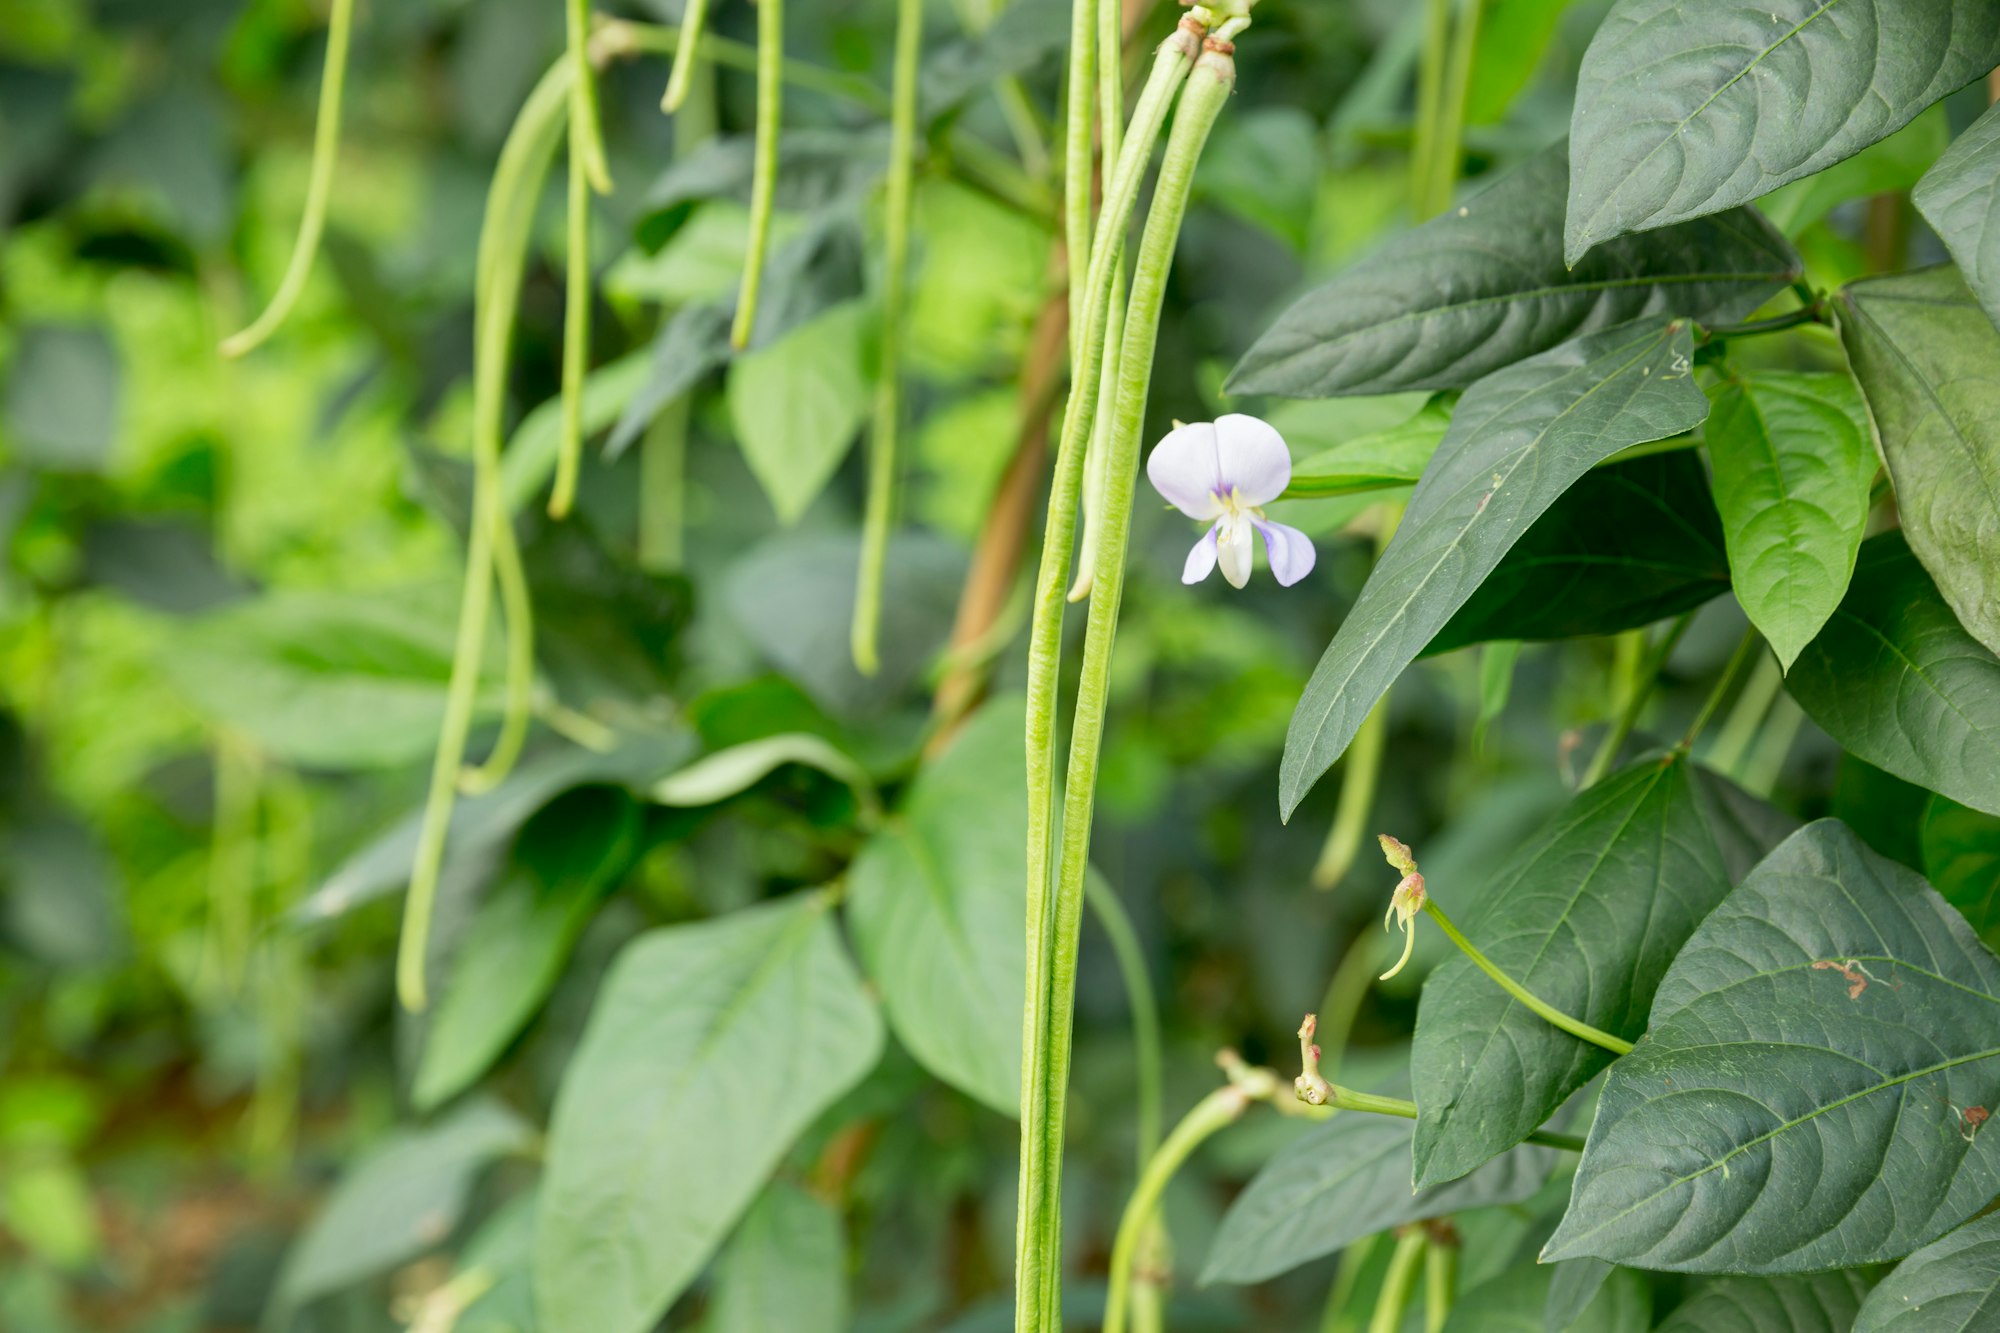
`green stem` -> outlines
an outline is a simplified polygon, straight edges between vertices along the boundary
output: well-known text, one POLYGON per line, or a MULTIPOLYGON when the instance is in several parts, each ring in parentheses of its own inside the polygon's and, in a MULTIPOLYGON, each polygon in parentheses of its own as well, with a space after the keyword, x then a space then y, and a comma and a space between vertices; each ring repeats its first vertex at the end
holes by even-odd
POLYGON ((591 290, 590 253, 590 188, 587 172, 587 130, 577 116, 583 101, 572 92, 567 193, 564 336, 561 372, 561 428, 555 480, 547 510, 551 518, 565 519, 573 507, 583 446, 583 385, 589 367, 591 290))
POLYGON ((1420 1226, 1410 1226, 1398 1236, 1385 1279, 1368 1327, 1368 1333, 1398 1333, 1414 1290, 1428 1241, 1420 1226))
POLYGON ((1741 669, 1759 643, 1759 636, 1754 626, 1744 634, 1697 714, 1680 741, 1678 748, 1685 753, 1690 749, 1720 705, 1741 669))
POLYGON ((1822 302, 1816 296, 1810 303, 1794 310, 1760 320, 1730 325, 1705 326, 1698 328, 1697 341, 1703 344, 1727 339, 1762 335, 1814 323, 1827 324, 1831 322, 1822 302))
POLYGON ((1089 267, 1092 242, 1092 121, 1099 0, 1072 0, 1070 39, 1065 98, 1063 202, 1064 240, 1071 277, 1069 287, 1072 383, 1082 374, 1082 346, 1088 321, 1087 288, 1075 283, 1074 274, 1089 267))
POLYGON ((1202 1143, 1240 1118, 1250 1103, 1249 1095, 1233 1085, 1216 1089, 1190 1110, 1147 1162, 1124 1211, 1115 1236, 1110 1265, 1103 1333, 1124 1333, 1138 1247, 1157 1210, 1163 1192, 1179 1168, 1202 1143))
POLYGON ((1349 1245, 1341 1252, 1334 1280, 1330 1285, 1320 1322, 1320 1333, 1345 1333, 1354 1326, 1346 1317, 1346 1309, 1358 1285, 1363 1271, 1380 1241, 1382 1233, 1372 1233, 1349 1245))
POLYGON ((1456 1244, 1434 1238, 1425 1251, 1425 1333, 1442 1333, 1453 1305, 1456 1292, 1459 1254, 1456 1244))
MULTIPOLYGON (((758 30, 757 55, 757 98, 748 243, 731 333, 731 345, 740 351, 749 345, 753 332, 771 233, 779 159, 783 96, 784 0, 757 0, 758 30)), ((899 168, 907 179, 911 146, 901 134, 905 115, 902 20, 899 7, 894 122, 890 175, 892 248, 895 228, 893 197, 899 168)))
POLYGON ((1432 217, 1440 206, 1434 207, 1431 198, 1433 172, 1431 164, 1437 152, 1442 112, 1442 91, 1450 22, 1450 0, 1425 0, 1425 35, 1419 64, 1415 128, 1411 161, 1411 193, 1413 218, 1420 222, 1432 217))
POLYGON ((1628 689, 1624 705, 1618 717, 1603 739, 1579 785, 1579 789, 1587 789, 1605 776, 1636 724, 1638 718, 1655 687, 1661 670, 1693 618, 1692 610, 1678 617, 1640 664, 1634 684, 1628 689))
MULTIPOLYGON (((1085 444, 1092 427, 1107 320, 1104 283, 1086 282, 1087 321, 1082 340, 1083 362, 1090 372, 1072 380, 1052 481, 1030 627, 1025 738, 1028 795, 1027 868, 1027 968, 1023 1026, 1021 1181, 1017 1227, 1016 1319, 1019 1330, 1041 1329, 1046 1249, 1039 1232, 1051 1199, 1045 1196, 1051 1173, 1045 1166, 1043 1125, 1050 1068, 1051 969, 1055 941, 1051 872, 1054 865, 1055 810, 1054 739, 1063 615, 1085 444)), ((1135 108, 1104 203, 1099 226, 1106 236, 1122 233, 1135 203, 1140 181, 1169 108, 1195 57, 1198 27, 1181 27, 1163 44, 1135 108)), ((1105 275, 1110 271, 1110 246, 1103 247, 1105 275)), ((1099 275, 1097 256, 1091 256, 1091 277, 1099 275)))
MULTIPOLYGON (((780 65, 783 81, 794 87, 851 102, 877 114, 888 114, 891 102, 881 89, 864 78, 795 59, 784 59, 780 65)), ((593 60, 606 60, 637 52, 671 55, 678 61, 688 46, 680 38, 689 29, 620 19, 602 24, 592 43, 593 60)), ((757 47, 705 32, 699 36, 699 50, 707 63, 754 73, 759 68, 760 54, 757 47)), ((705 8, 706 0, 695 0, 705 8)))
POLYGON ((608 195, 613 189, 602 132, 599 99, 589 48, 590 26, 590 0, 566 0, 566 42, 573 69, 571 115, 573 127, 580 132, 580 140, 572 139, 572 151, 579 149, 584 171, 591 189, 597 194, 608 195))
MULTIPOLYGON (((1413 1120, 1418 1118, 1418 1108, 1414 1102, 1404 1099, 1363 1093, 1336 1085, 1329 1085, 1329 1094, 1323 1106, 1334 1111, 1349 1111, 1383 1115, 1413 1120)), ((1525 1137, 1525 1142, 1580 1154, 1584 1146, 1584 1140, 1578 1137, 1538 1128, 1525 1137)))
POLYGON ((879 671, 879 636, 884 575, 893 514, 899 421, 902 408, 901 356, 913 182, 918 65, 923 14, 922 0, 898 0, 891 141, 885 221, 885 270, 881 322, 880 359, 869 453, 869 470, 850 646, 855 667, 864 677, 879 671))
POLYGON ((1430 173, 1430 213, 1441 212, 1449 206, 1461 166, 1467 99, 1483 9, 1483 0, 1461 0, 1461 9, 1453 32, 1448 71, 1444 80, 1439 121, 1433 146, 1430 173))
POLYGON ((678 34, 683 38, 676 48, 668 82, 664 90, 661 105, 662 111, 671 114, 678 111, 687 94, 697 58, 704 44, 702 40, 707 16, 708 0, 686 0, 678 34))
POLYGON ((1361 1006, 1374 980, 1381 936, 1365 924, 1347 948, 1330 979, 1317 1013, 1322 1017, 1318 1029, 1322 1041, 1323 1059, 1327 1069, 1338 1071, 1361 1006))
POLYGON ((1131 1011, 1135 1056, 1136 1133, 1138 1165, 1142 1168, 1159 1145, 1163 1118, 1163 1050, 1156 998, 1137 933, 1121 902, 1101 876, 1091 875, 1086 883, 1086 899, 1112 948, 1131 1011))
POLYGON ((242 990, 252 946, 258 867, 258 815, 264 767, 261 754, 245 740, 227 731, 217 735, 212 755, 214 805, 209 867, 208 960, 219 980, 219 993, 232 996, 242 990))
MULTIPOLYGON (((1060 1189, 1079 920, 1113 636, 1120 604, 1137 453, 1164 288, 1199 154, 1234 82, 1228 57, 1207 53, 1196 64, 1174 121, 1137 256, 1123 332, 1103 538, 1098 555, 1071 741, 1053 895, 1049 892, 1054 673, 1060 643, 1043 639, 1042 598, 1056 601, 1053 629, 1060 635, 1061 598, 1083 452, 1071 422, 1089 411, 1099 369, 1086 334, 1083 373, 1072 382, 1072 407, 1059 460, 1040 581, 1030 663, 1030 978, 1041 1029, 1024 1045, 1023 1252, 1021 1268, 1033 1309, 1016 1309, 1022 1332, 1060 1328, 1060 1189)), ((1137 168, 1127 174, 1134 142, 1151 146, 1136 117, 1105 210, 1106 226, 1119 226, 1137 188, 1137 168)), ((1109 289, 1103 276, 1116 248, 1108 240, 1091 254, 1091 297, 1109 289)), ((1092 325, 1104 319, 1091 300, 1092 325)))
POLYGON ((1386 693, 1370 711, 1346 752, 1342 783, 1334 820, 1310 878, 1315 888, 1330 891, 1343 879, 1352 866, 1363 841, 1373 807, 1386 745, 1389 697, 1386 693))
POLYGON ((684 566, 685 470, 690 411, 690 399, 684 395, 669 402, 649 426, 640 446, 638 565, 650 573, 676 573, 684 566))
POLYGON ((322 237, 340 143, 345 78, 350 47, 355 0, 332 0, 306 201, 291 255, 279 286, 267 306, 252 324, 221 341, 219 353, 228 358, 240 357, 263 343, 281 326, 302 293, 313 266, 322 237))
POLYGON ((1744 766, 1742 786, 1756 796, 1768 798, 1777 780, 1804 719, 1803 711, 1789 695, 1780 695, 1744 766))
POLYGON ((1782 687, 1782 672, 1775 657, 1767 654, 1759 659, 1705 757, 1709 766, 1740 780, 1738 769, 1782 687))
POLYGON ((1424 912, 1435 920, 1440 929, 1469 959, 1514 998, 1539 1017, 1578 1038, 1620 1056, 1634 1049, 1631 1043, 1566 1014, 1538 998, 1496 965, 1462 934, 1443 911, 1433 897, 1424 904, 1424 912))
MULTIPOLYGON (((412 869, 397 960, 397 993, 407 1009, 420 1012, 427 1003, 425 964, 432 910, 481 676, 494 577, 503 580, 503 594, 525 603, 524 584, 514 585, 520 561, 505 507, 500 470, 506 367, 521 272, 542 185, 563 132, 573 67, 566 57, 555 64, 533 89, 503 147, 489 191, 476 268, 473 421, 474 495, 464 581, 451 675, 412 869)), ((532 698, 532 624, 517 614, 508 621, 509 709, 493 759, 509 758, 510 737, 524 728, 532 698), (514 677, 524 655, 528 669, 517 683, 514 677)), ((496 767, 490 761, 481 780, 489 780, 496 767)))

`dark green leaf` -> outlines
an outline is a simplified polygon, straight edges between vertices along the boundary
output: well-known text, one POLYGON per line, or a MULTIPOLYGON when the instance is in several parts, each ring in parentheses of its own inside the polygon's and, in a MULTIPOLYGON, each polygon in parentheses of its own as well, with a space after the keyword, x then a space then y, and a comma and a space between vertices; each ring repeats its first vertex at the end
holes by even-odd
POLYGON ((717 1260, 713 1301, 706 1329, 712 1333, 842 1333, 848 1327, 845 1241, 840 1215, 824 1201, 792 1185, 775 1181, 747 1214, 717 1260))
POLYGON ((1202 1272, 1201 1282, 1255 1283, 1342 1248, 1363 1237, 1402 1224, 1466 1209, 1521 1201, 1536 1192, 1553 1166, 1554 1151, 1529 1145, 1517 1148, 1462 1180, 1411 1193, 1411 1122, 1387 1116, 1341 1114, 1302 1133, 1274 1156, 1234 1201, 1218 1229, 1202 1272))
POLYGON ((1651 1296, 1641 1274, 1605 1267, 1605 1274, 1585 1293, 1571 1320, 1557 1326, 1549 1316, 1556 1287, 1563 1279, 1564 1269, 1558 1266, 1515 1264, 1504 1272, 1458 1295, 1442 1333, 1562 1333, 1573 1328, 1578 1333, 1644 1333, 1651 1325, 1651 1296))
POLYGON ((1702 1284, 1659 1328, 1659 1333, 1848 1333, 1869 1286, 1858 1273, 1837 1272, 1801 1278, 1729 1277, 1702 1284))
POLYGON ((1934 105, 1895 133, 1831 167, 1778 189, 1759 200, 1756 208, 1787 236, 1796 237, 1844 202, 1912 188, 1945 150, 1952 136, 1944 107, 1934 105))
POLYGON ((1979 297, 1991 321, 2000 325, 2000 108, 1991 108, 1962 133, 1913 190, 1912 201, 1944 242, 1968 284, 1979 297))
POLYGON ((1920 834, 1922 871, 1942 896, 1961 912, 1990 945, 2000 940, 2000 817, 1976 811, 1942 796, 1932 796, 1923 815, 1920 834))
POLYGON ((933 49, 924 59, 921 87, 922 114, 927 120, 943 114, 998 80, 1030 70, 1064 46, 1070 30, 1070 6, 1063 0, 1015 0, 983 31, 933 49))
POLYGON ((117 437, 121 371, 117 350, 102 330, 38 325, 21 330, 8 372, 4 414, 5 433, 15 455, 28 462, 59 471, 93 472, 106 466, 117 437))
POLYGON ((1853 1325, 1853 1333, 1975 1333, 1992 1327, 1996 1310, 2000 1310, 2000 1213, 1969 1223, 1909 1256, 1868 1294, 1853 1325))
POLYGON ((1851 753, 1903 779, 1989 813, 2000 814, 2000 660, 1964 631, 1898 533, 1889 531, 1864 543, 1847 596, 1821 633, 1801 655, 1787 679, 1787 689, 1815 722, 1851 753))
POLYGON ((1717 322, 1741 318, 1797 276, 1800 262, 1787 243, 1752 211, 1739 211, 1637 241, 1605 246, 1572 269, 1562 261, 1560 212, 1568 166, 1559 144, 1463 205, 1395 240, 1341 276, 1300 298, 1252 347, 1230 377, 1228 392, 1310 397, 1468 386, 1485 375, 1570 340, 1641 316, 1680 315, 1717 322))
MULTIPOLYGON (((1649 758, 1583 792, 1504 865, 1463 915, 1463 929, 1495 963, 1549 1004, 1607 1032, 1631 1039, 1642 1033, 1653 993, 1680 946, 1731 888, 1696 801, 1685 760, 1649 758)), ((1609 1052, 1560 1030, 1518 1004, 1461 954, 1440 965, 1424 986, 1411 1059, 1414 1095, 1420 1111, 1414 1149, 1417 1186, 1455 1179, 1525 1138, 1612 1059, 1609 1052)), ((1433 882, 1428 888, 1446 904, 1470 896, 1433 882)))
POLYGON ((1753 867, 1800 827, 1800 821, 1739 787, 1723 775, 1697 764, 1689 769, 1698 806, 1721 855, 1723 866, 1731 884, 1740 883, 1753 867))
POLYGON ((1545 1266, 1550 1273, 1544 1310, 1544 1333, 1565 1333, 1575 1325, 1616 1270, 1616 1266, 1601 1260, 1582 1258, 1545 1266))
POLYGON ((1426 655, 1495 639, 1542 640, 1608 634, 1649 624, 1706 602, 1730 589, 1722 530, 1702 467, 1692 450, 1675 450, 1592 469, 1540 516, 1425 649, 1426 655))
POLYGON ((443 1242, 457 1225, 476 1176, 495 1159, 527 1150, 535 1137, 532 1128, 497 1102, 474 1100, 432 1126, 396 1134, 348 1172, 287 1256, 273 1301, 279 1311, 294 1312, 315 1299, 414 1259, 443 1242))
POLYGON ((628 944, 608 974, 556 1101, 538 1221, 534 1270, 537 1307, 547 1327, 625 1333, 648 1330, 700 1271, 802 1129, 873 1067, 882 1046, 881 1021, 839 943, 824 895, 807 894, 699 924, 654 930, 628 944))
POLYGON ((1956 912, 1914 873, 1872 853, 1838 821, 1821 820, 1788 839, 1696 931, 1658 988, 1646 1039, 1611 1067, 1576 1177, 1569 1209, 1543 1257, 1588 1255, 1667 1270, 1750 1273, 1807 1272, 1901 1257, 1963 1221, 2000 1191, 2000 1154, 1964 1120, 1962 1108, 1989 1101, 2000 1066, 2000 965, 1956 912))
POLYGON ((1964 627, 1989 648, 2000 651, 2000 334, 1967 289, 1956 268, 1945 266, 1852 283, 1840 293, 1840 329, 1854 372, 1861 383, 1895 490, 1901 524, 1907 539, 1964 627))
POLYGON ((1675 435, 1700 423, 1708 404, 1689 376, 1693 343, 1685 321, 1646 321, 1594 333, 1493 374, 1465 393, 1393 539, 1353 608, 1318 664, 1291 721, 1281 771, 1281 810, 1286 817, 1340 755, 1381 694, 1469 598, 1531 524, 1584 473, 1622 448, 1675 435))
POLYGON ((1582 61, 1571 127, 1571 176, 1564 253, 1573 262, 1610 237, 1676 223, 1741 204, 1844 159, 1899 129, 1932 103, 2000 63, 2000 11, 1978 0, 1620 0, 1605 18, 1582 61))
POLYGON ((1739 602, 1787 670, 1844 595, 1865 528, 1876 461, 1864 405, 1854 382, 1847 374, 1795 374, 1774 371, 1732 376, 1717 390, 1704 432, 1713 470, 1715 499, 1727 543, 1730 573, 1739 602))
POLYGON ((822 490, 848 452, 870 411, 873 383, 866 364, 868 309, 859 302, 830 310, 731 364, 728 377, 728 399, 737 437, 750 467, 783 523, 795 523, 822 490))
POLYGON ((889 1020, 900 1041, 933 1073, 1004 1114, 1018 1114, 1025 941, 1019 925, 1025 914, 1025 778, 1019 695, 989 701, 943 755, 926 762, 900 815, 869 840, 848 871, 849 924, 866 969, 881 990, 889 1020))

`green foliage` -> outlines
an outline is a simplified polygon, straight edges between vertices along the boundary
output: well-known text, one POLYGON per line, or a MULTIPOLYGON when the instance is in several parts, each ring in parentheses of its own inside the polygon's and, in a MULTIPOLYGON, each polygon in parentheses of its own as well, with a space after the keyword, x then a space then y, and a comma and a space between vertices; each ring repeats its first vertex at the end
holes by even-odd
POLYGON ((1702 1284, 1659 1327, 1663 1333, 1832 1333, 1850 1329, 1869 1284, 1858 1274, 1844 1272, 1800 1278, 1721 1278, 1702 1284))
POLYGON ((1874 1333, 1944 1327, 1973 1328, 1991 1306, 1996 1292, 2000 1290, 2000 1217, 1990 1215, 1963 1226, 1907 1257, 1869 1293, 1852 1326, 1854 1333, 1874 1333))
POLYGON ((1990 109, 1955 141, 1912 190, 1912 201, 1932 225, 1955 260, 1968 286, 1977 294, 1989 318, 2000 324, 2000 111, 1990 109))

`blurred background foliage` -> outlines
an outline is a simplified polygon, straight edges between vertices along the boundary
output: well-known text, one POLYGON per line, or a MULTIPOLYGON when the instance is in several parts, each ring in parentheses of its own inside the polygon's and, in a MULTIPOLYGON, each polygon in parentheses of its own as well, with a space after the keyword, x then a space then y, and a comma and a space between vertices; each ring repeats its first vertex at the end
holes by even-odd
MULTIPOLYGON (((433 1068, 422 1024, 394 1010, 390 972, 408 833, 442 706, 465 510, 474 250, 485 187, 510 120, 563 41, 552 0, 374 0, 361 6, 326 247, 281 335, 240 362, 214 352, 278 282, 305 192, 326 14, 310 0, 8 0, 0 12, 0 1321, 22 1331, 251 1329, 263 1321, 355 1332, 399 1326, 480 1256, 518 1254, 537 1133, 608 958, 644 927, 701 918, 838 876, 858 844, 857 799, 837 775, 789 763, 735 791, 667 806, 633 791, 694 755, 780 732, 822 736, 894 797, 914 772, 963 569, 1015 446, 1037 316, 1059 288, 1045 129, 1056 108, 1064 8, 1027 0, 1004 45, 975 37, 992 16, 973 0, 928 6, 925 152, 918 186, 907 463, 881 676, 857 676, 844 652, 872 356, 881 103, 804 85, 790 90, 782 245, 846 198, 861 245, 817 272, 800 327, 701 381, 689 407, 684 484, 663 501, 644 445, 587 461, 578 517, 522 520, 538 613, 544 723, 510 798, 461 807, 441 949, 477 931, 560 941, 553 955, 498 955, 480 1000, 454 1011, 466 1068, 433 1068), (1042 126, 1010 124, 993 72, 1017 71, 1042 126), (423 1121, 497 1056, 482 1091, 423 1121)), ((1326 783, 1288 828, 1272 817, 1276 756, 1305 676, 1368 567, 1374 497, 1290 504, 1321 541, 1323 575, 1294 590, 1179 586, 1186 523, 1141 505, 1100 797, 1097 861, 1133 915, 1165 1016, 1169 1113, 1209 1088, 1218 1045, 1276 1062, 1352 940, 1371 950, 1385 875, 1365 863, 1338 893, 1309 884, 1336 791, 1326 783)), ((1171 284, 1148 430, 1215 414, 1224 371, 1289 298, 1408 223, 1410 87, 1422 16, 1397 0, 1265 4, 1239 50, 1240 90, 1205 160, 1171 284)), ((787 1158, 847 1218, 854 1328, 1004 1328, 1014 1127, 892 1048, 888 1059, 787 1158)), ((1512 675, 1474 648, 1426 660, 1397 689, 1376 824, 1421 845, 1429 882, 1461 891, 1560 802, 1616 698, 1636 640, 1526 646, 1512 675)), ((746 239, 741 173, 753 80, 724 67, 677 124, 657 111, 662 61, 615 61, 602 81, 615 192, 599 209, 594 330, 610 421, 650 373, 648 349, 673 315, 733 290, 746 239), (687 168, 707 118, 717 139, 706 178, 687 168)), ((1490 0, 1469 100, 1468 177, 1509 166, 1560 136, 1599 0, 1490 0)), ((1103 938, 1086 934, 1069 1189, 1074 1267, 1098 1274, 1131 1173, 1133 1071, 1127 1001, 1103 938)), ((1877 148, 1770 201, 1826 287, 1928 241, 1867 197, 1909 185, 1948 139, 1940 108, 1877 148)), ((1808 722, 1776 782, 1795 811, 1838 810, 1890 853, 1920 864, 1921 794, 1836 753, 1808 722)), ((508 384, 517 443, 550 435, 562 335, 560 182, 551 182, 531 259, 508 384)), ((886 89, 891 7, 881 0, 795 6, 788 54, 870 91, 886 89)), ((1168 1196, 1176 1248, 1196 1263, 1230 1192, 1293 1128, 1256 1116, 1214 1142, 1168 1196)), ((1324 1299, 1330 1259, 1262 1287, 1179 1290, 1175 1328, 1293 1328, 1324 1299)), ((1422 396, 1270 406, 1299 458, 1404 420, 1422 396)), ((1671 735, 1743 627, 1727 600, 1704 611, 1669 665, 1659 728, 1671 735)), ((1394 1069, 1433 939, 1360 1013, 1351 1067, 1394 1069)), ((1540 1199, 1491 1213, 1479 1279, 1548 1215, 1540 1199)), ((987 643, 1002 690, 1018 677, 1021 591, 987 643)), ((518 1294, 480 1301, 461 1329, 529 1328, 518 1294)), ((725 1326, 726 1303, 698 1293, 669 1322, 725 1326)), ((753 9, 720 3, 714 30, 747 40, 753 9)), ((1171 19, 1130 5, 1142 50, 1171 19)), ((651 0, 629 14, 671 24, 679 6, 651 0)))

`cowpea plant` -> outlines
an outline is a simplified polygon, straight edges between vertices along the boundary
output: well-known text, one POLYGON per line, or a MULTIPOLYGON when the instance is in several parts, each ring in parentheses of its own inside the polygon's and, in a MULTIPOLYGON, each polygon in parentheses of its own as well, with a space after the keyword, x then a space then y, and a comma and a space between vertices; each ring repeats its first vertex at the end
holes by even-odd
MULTIPOLYGON (((1909 1331, 2000 1327, 2000 650, 2000 11, 1990 0, 1436 0, 1399 8, 1290 0, 603 4, 547 0, 550 41, 496 122, 465 286, 426 339, 465 352, 466 391, 429 426, 464 447, 409 468, 464 558, 413 589, 248 590, 179 633, 161 674, 198 724, 214 782, 201 939, 157 951, 231 1058, 260 1047, 250 1117, 271 1161, 313 1125, 317 1084, 360 1084, 344 1111, 400 1124, 351 1161, 264 1286, 267 1327, 476 1333, 1065 1329, 1909 1331), (354 824, 402 812, 319 871, 312 817, 354 824)), ((301 221, 269 302, 221 353, 274 356, 329 268, 366 272, 341 230, 343 147, 379 7, 331 0, 301 221)), ((36 1099, 0 1100, 6 1226, 68 1189, 84 1136, 36 1099)), ((9 438, 56 450, 66 420, 32 389, 89 354, 33 330, 10 356, 9 438)), ((73 849, 10 815, 7 844, 73 869, 73 849)), ((6 940, 74 924, 45 905, 0 921, 6 940)), ((22 1028, 66 1032, 76 1001, 22 1028)))

